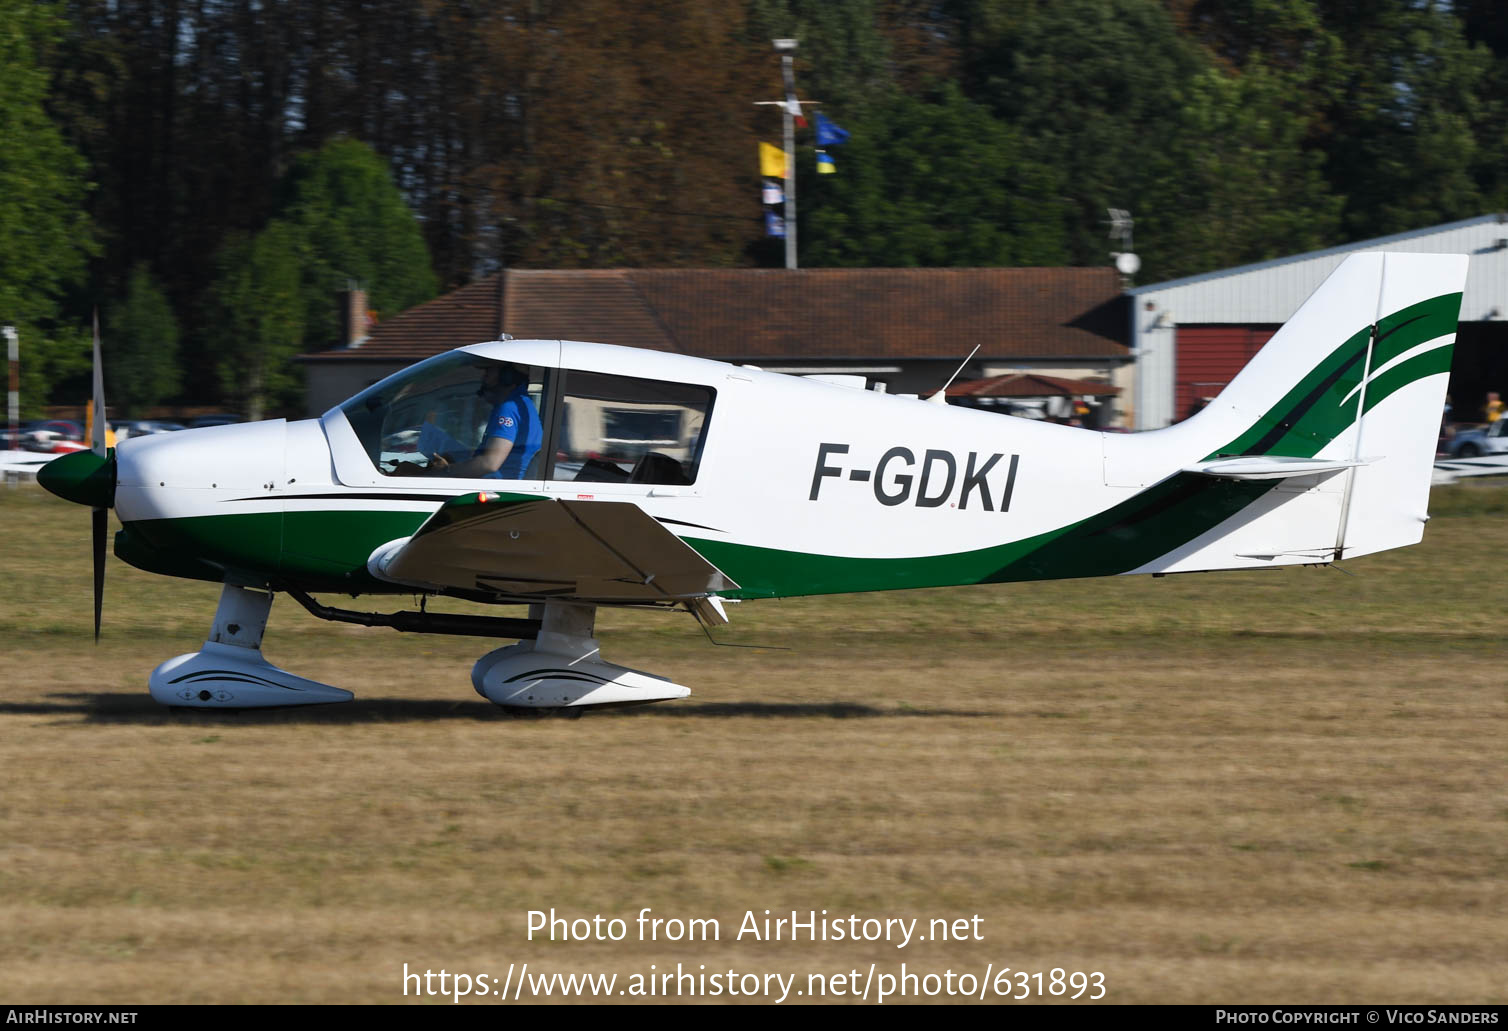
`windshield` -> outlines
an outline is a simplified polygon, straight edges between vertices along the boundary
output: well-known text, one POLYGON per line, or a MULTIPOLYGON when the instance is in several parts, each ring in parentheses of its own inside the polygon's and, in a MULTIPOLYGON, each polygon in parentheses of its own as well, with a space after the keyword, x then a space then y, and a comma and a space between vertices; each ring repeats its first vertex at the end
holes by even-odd
POLYGON ((465 352, 452 352, 427 361, 372 386, 340 407, 375 466, 386 475, 436 475, 472 478, 541 479, 544 408, 550 370, 489 359, 465 352))

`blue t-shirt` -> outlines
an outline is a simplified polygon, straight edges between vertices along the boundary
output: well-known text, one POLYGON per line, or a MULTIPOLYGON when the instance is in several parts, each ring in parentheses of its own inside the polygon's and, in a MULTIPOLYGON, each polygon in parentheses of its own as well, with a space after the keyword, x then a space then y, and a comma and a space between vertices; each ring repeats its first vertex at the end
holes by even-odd
POLYGON ((481 443, 474 454, 479 455, 484 451, 489 439, 497 438, 511 442, 512 447, 499 470, 488 474, 486 478, 523 479, 530 462, 542 446, 542 428, 539 414, 532 400, 526 392, 526 385, 521 384, 492 410, 481 443))

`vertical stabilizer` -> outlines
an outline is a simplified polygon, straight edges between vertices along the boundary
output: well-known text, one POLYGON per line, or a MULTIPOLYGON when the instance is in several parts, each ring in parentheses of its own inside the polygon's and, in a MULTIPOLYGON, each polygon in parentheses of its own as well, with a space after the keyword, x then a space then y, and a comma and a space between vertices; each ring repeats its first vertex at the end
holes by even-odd
POLYGON ((1103 441, 1107 484, 1162 487, 1223 518, 1184 545, 1137 568, 1137 572, 1180 571, 1334 560, 1416 543, 1422 538, 1435 451, 1468 262, 1463 254, 1365 253, 1348 256, 1214 401, 1198 415, 1168 429, 1103 441))

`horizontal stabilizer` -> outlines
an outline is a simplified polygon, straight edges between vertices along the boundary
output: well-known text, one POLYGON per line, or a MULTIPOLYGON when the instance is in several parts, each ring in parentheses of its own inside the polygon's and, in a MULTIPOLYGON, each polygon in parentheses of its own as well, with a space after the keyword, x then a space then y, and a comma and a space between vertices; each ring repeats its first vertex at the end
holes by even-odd
POLYGON ((1261 455, 1226 457, 1203 461, 1184 468, 1184 472, 1235 480, 1265 480, 1333 473, 1371 464, 1380 459, 1370 458, 1351 460, 1323 459, 1261 455))
POLYGON ((1332 546, 1303 549, 1287 549, 1269 548, 1238 552, 1237 556, 1241 558, 1260 559, 1270 561, 1280 558, 1312 559, 1315 563, 1330 563, 1337 558, 1336 549, 1332 546))
POLYGON ((543 499, 515 495, 469 494, 448 501, 412 537, 383 544, 368 560, 368 570, 381 580, 426 588, 447 587, 520 598, 644 603, 693 599, 739 586, 634 503, 543 499))

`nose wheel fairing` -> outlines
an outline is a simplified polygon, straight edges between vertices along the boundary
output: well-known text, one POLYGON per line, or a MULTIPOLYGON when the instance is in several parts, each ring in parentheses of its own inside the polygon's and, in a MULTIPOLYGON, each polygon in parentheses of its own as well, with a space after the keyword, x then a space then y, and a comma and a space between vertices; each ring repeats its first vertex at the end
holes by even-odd
POLYGON ((210 635, 200 651, 178 656, 159 665, 148 680, 152 698, 162 704, 177 707, 233 709, 288 706, 348 701, 355 696, 349 691, 296 676, 271 665, 261 654, 261 643, 273 599, 270 593, 226 583, 223 587, 210 635))
POLYGON ((160 665, 153 672, 149 681, 150 694, 159 703, 176 707, 237 709, 246 708, 279 707, 349 701, 354 697, 350 691, 298 677, 268 663, 257 650, 207 643, 200 651, 179 656, 160 665))

